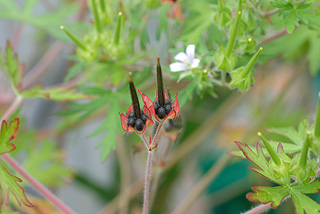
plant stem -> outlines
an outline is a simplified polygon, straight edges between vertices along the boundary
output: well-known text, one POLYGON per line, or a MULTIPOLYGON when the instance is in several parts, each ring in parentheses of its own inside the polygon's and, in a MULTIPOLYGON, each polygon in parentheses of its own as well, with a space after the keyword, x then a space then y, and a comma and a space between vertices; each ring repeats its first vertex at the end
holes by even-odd
POLYGON ((148 151, 150 147, 150 146, 148 142, 148 141, 142 133, 140 136, 144 143, 147 149, 148 151))
POLYGON ((265 210, 270 209, 270 206, 272 202, 270 202, 266 204, 261 204, 250 210, 242 214, 254 214, 259 213, 263 211, 267 211, 265 210))
POLYGON ((75 212, 73 211, 67 206, 58 198, 45 187, 41 184, 34 178, 29 174, 13 159, 6 153, 5 153, 1 155, 6 161, 10 166, 11 166, 25 178, 30 184, 47 198, 54 204, 61 209, 64 213, 69 214, 75 214, 75 212))
POLYGON ((12 113, 16 110, 21 103, 22 99, 20 96, 17 96, 16 98, 7 111, 5 112, 0 121, 0 124, 3 120, 7 120, 12 113))
POLYGON ((153 151, 148 151, 148 155, 146 169, 145 179, 144 194, 143 212, 143 214, 147 214, 149 213, 148 209, 149 201, 150 177, 151 177, 152 163, 153 151))
POLYGON ((273 35, 270 35, 272 36, 266 38, 261 41, 261 44, 265 44, 274 40, 278 38, 287 34, 287 32, 285 28, 284 30, 280 31, 277 33, 273 35))
POLYGON ((158 126, 155 134, 151 144, 150 145, 151 148, 154 148, 156 146, 156 142, 159 134, 162 127, 163 122, 162 124, 161 122, 158 126))

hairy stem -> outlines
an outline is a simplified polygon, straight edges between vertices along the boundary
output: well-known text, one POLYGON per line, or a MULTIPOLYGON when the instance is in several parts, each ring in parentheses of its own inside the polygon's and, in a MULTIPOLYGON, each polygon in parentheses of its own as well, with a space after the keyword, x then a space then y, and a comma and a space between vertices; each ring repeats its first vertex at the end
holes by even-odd
POLYGON ((149 204, 150 180, 151 176, 152 164, 153 151, 148 151, 148 155, 146 167, 145 181, 144 192, 144 197, 143 210, 143 214, 147 214, 149 213, 148 209, 149 204))
POLYGON ((154 148, 156 145, 157 139, 159 134, 162 127, 162 123, 160 123, 157 128, 156 132, 152 141, 150 145, 151 148, 154 148))
POLYGON ((270 209, 270 206, 272 202, 270 202, 266 204, 261 204, 250 210, 242 214, 254 214, 259 213, 263 211, 267 211, 265 210, 270 209))
POLYGON ((7 120, 12 113, 18 108, 22 101, 22 98, 19 96, 18 95, 7 111, 5 112, 0 121, 0 124, 3 120, 7 120))
POLYGON ((73 211, 67 206, 58 198, 51 192, 23 169, 18 163, 7 154, 6 153, 1 155, 11 167, 15 169, 20 175, 24 177, 25 181, 26 180, 36 189, 48 199, 55 205, 61 209, 64 213, 69 214, 75 214, 75 212, 73 211))
POLYGON ((149 150, 150 146, 148 141, 142 133, 140 136, 144 143, 147 149, 149 150))

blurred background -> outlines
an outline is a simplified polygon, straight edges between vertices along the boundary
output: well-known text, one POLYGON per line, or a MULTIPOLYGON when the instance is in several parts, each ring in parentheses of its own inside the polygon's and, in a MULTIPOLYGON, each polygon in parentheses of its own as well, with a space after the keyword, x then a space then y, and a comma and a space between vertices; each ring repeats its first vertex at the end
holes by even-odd
MULTIPOLYGON (((160 56, 164 74, 164 82, 173 99, 175 94, 179 93, 178 99, 183 101, 179 117, 165 123, 159 139, 159 144, 154 158, 150 196, 150 213, 155 214, 171 213, 228 214, 243 212, 256 205, 246 199, 246 194, 252 191, 250 187, 273 185, 270 181, 249 170, 251 162, 227 155, 228 151, 236 150, 234 140, 253 145, 257 140, 256 132, 261 131, 268 137, 273 136, 265 130, 271 127, 297 126, 304 117, 313 123, 319 89, 320 41, 316 27, 307 25, 297 18, 297 28, 289 35, 280 12, 259 17, 255 8, 267 13, 274 10, 267 1, 243 1, 243 8, 256 22, 254 27, 244 29, 256 42, 251 52, 235 51, 238 57, 237 66, 245 65, 260 46, 264 48, 254 73, 255 83, 246 93, 205 81, 199 73, 206 69, 215 78, 220 79, 220 74, 212 60, 217 48, 227 44, 230 32, 230 24, 222 29, 214 18, 217 13, 218 2, 201 0, 197 3, 187 0, 165 2, 153 0, 134 1, 106 0, 106 16, 99 10, 102 27, 105 21, 109 33, 102 33, 97 29, 91 1, 77 0, 0 0, 0 48, 3 54, 9 40, 23 67, 22 77, 18 88, 22 92, 39 85, 45 89, 61 87, 86 95, 78 99, 72 94, 64 97, 60 94, 40 97, 40 92, 25 97, 8 117, 7 121, 19 116, 21 124, 15 140, 17 148, 11 155, 31 174, 50 189, 77 213, 83 214, 92 213, 142 213, 144 174, 147 155, 144 145, 136 134, 123 132, 118 114, 126 111, 131 102, 129 93, 127 71, 134 71, 136 86, 153 100, 155 93, 155 76, 156 56, 160 56), (196 44, 196 57, 201 58, 201 65, 194 74, 177 82, 180 74, 170 72, 169 66, 178 52, 184 52, 188 44, 196 44), (59 28, 62 24, 87 47, 93 48, 100 40, 94 40, 98 34, 112 37, 117 30, 117 22, 121 22, 120 46, 110 47, 100 45, 98 49, 87 54, 59 28), (118 21, 118 10, 126 14, 123 20, 118 21)), ((36 205, 37 209, 11 204, 6 209, 23 213, 62 213, 23 180, 29 199, 36 205)), ((5 73, 0 70, 0 115, 6 115, 16 96, 5 73)), ((276 210, 270 210, 269 213, 294 213, 294 208, 291 201, 286 201, 276 210)), ((224 6, 229 8, 233 17, 239 3, 227 0, 224 6)), ((234 49, 240 49, 240 38, 247 37, 238 35, 234 49)), ((156 127, 151 127, 147 131, 151 136, 156 127)), ((315 194, 313 200, 320 201, 319 195, 315 194)), ((101 35, 100 39, 112 43, 101 35)))

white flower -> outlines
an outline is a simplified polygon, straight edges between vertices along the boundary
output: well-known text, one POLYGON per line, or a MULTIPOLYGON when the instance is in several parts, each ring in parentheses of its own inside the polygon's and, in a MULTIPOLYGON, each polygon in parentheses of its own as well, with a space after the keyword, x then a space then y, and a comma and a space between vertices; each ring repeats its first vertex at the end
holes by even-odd
POLYGON ((188 45, 186 49, 186 53, 182 52, 178 53, 174 58, 176 60, 181 61, 170 64, 170 69, 172 72, 176 72, 183 71, 195 68, 197 68, 199 64, 200 60, 195 58, 194 59, 195 49, 195 45, 192 44, 188 45))

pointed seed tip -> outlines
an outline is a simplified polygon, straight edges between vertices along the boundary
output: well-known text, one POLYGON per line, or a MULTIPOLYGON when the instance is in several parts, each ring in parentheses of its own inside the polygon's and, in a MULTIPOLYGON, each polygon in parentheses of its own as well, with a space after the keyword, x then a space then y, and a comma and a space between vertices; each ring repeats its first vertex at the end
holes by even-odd
POLYGON ((62 26, 61 24, 60 29, 63 30, 64 28, 63 24, 62 26))
POLYGON ((241 11, 238 11, 238 14, 241 15, 241 11))
POLYGON ((258 48, 262 51, 263 49, 263 47, 258 48))
POLYGON ((120 17, 122 14, 121 10, 118 14, 120 17))
POLYGON ((132 82, 132 72, 129 72, 129 82, 132 82))
POLYGON ((257 134, 258 136, 262 136, 261 132, 258 132, 257 134))

